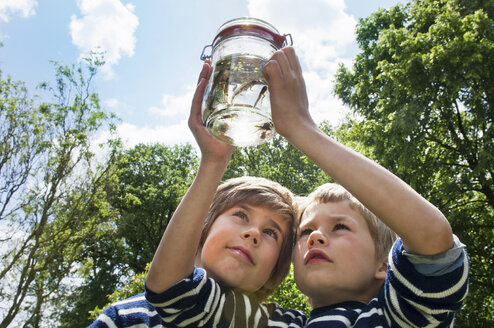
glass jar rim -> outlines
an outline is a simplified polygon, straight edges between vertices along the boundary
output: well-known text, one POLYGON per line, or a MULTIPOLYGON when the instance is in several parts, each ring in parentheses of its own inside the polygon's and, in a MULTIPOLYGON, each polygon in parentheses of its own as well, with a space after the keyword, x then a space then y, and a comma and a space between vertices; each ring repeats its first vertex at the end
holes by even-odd
POLYGON ((228 21, 221 25, 212 43, 212 47, 214 48, 222 41, 234 36, 252 36, 259 37, 268 41, 280 48, 282 48, 286 40, 285 35, 280 35, 277 29, 269 23, 260 19, 249 17, 240 17, 228 21))
POLYGON ((275 26, 264 20, 258 18, 247 16, 243 16, 245 17, 239 17, 229 20, 224 23, 218 28, 217 33, 218 34, 223 30, 231 26, 236 25, 253 25, 260 26, 266 28, 270 30, 274 33, 279 34, 279 32, 276 28, 275 26))

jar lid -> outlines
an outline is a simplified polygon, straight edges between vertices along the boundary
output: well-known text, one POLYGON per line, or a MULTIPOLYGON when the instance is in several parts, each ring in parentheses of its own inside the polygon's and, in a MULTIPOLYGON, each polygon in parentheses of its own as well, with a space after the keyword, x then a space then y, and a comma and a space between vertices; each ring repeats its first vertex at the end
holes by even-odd
POLYGON ((233 19, 222 24, 218 30, 217 34, 213 41, 213 43, 204 47, 200 57, 201 60, 205 60, 211 58, 211 54, 206 54, 207 48, 214 49, 219 42, 230 37, 241 35, 243 36, 248 35, 262 38, 272 43, 279 49, 286 45, 292 45, 293 41, 291 35, 289 34, 280 35, 277 29, 269 23, 260 19, 249 17, 242 17, 233 19))
POLYGON ((216 36, 212 43, 213 49, 217 43, 226 38, 238 35, 250 35, 263 38, 280 48, 282 47, 286 40, 286 36, 280 35, 277 29, 269 23, 260 19, 249 17, 241 17, 226 22, 219 28, 216 36))

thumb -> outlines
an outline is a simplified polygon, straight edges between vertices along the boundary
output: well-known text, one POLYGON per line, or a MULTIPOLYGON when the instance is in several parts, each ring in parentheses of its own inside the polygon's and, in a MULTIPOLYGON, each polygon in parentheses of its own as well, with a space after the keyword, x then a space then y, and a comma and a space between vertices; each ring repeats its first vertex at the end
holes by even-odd
POLYGON ((191 110, 191 115, 195 113, 196 114, 201 111, 202 102, 206 86, 207 86, 208 81, 203 77, 201 77, 198 82, 192 101, 191 110))

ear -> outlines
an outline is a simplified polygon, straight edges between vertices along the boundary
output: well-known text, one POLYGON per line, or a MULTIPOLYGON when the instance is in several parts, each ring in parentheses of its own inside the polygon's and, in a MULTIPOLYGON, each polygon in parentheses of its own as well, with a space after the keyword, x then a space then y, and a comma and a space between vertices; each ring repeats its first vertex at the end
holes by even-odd
POLYGON ((388 266, 387 259, 387 255, 381 262, 380 260, 377 269, 375 273, 375 278, 379 280, 385 280, 387 273, 388 266))

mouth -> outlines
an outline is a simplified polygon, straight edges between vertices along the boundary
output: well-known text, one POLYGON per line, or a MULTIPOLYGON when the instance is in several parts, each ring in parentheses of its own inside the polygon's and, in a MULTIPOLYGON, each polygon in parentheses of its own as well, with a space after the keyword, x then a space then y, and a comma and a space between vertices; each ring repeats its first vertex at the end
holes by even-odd
POLYGON ((318 263, 323 262, 327 262, 331 263, 333 262, 322 250, 318 249, 311 249, 305 254, 304 259, 304 264, 318 263))
POLYGON ((227 247, 229 250, 242 259, 247 262, 253 265, 255 264, 251 256, 250 252, 246 249, 242 247, 238 246, 233 246, 235 247, 227 247))

